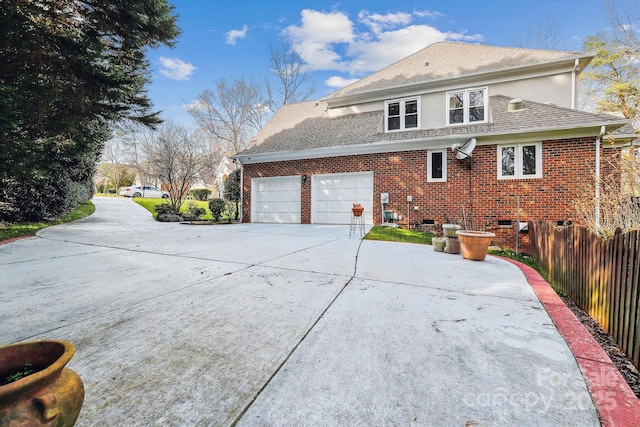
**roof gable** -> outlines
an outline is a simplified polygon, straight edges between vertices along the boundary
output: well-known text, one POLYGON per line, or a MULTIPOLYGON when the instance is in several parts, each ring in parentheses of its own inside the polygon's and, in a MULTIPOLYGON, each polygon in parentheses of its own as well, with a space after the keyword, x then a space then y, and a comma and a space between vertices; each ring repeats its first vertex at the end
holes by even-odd
POLYGON ((593 57, 582 53, 503 47, 452 42, 437 42, 387 67, 325 97, 327 101, 336 100, 344 97, 395 88, 412 84, 434 82, 444 79, 451 79, 478 74, 497 72, 560 62, 572 63, 576 58, 583 62, 583 68, 593 57))

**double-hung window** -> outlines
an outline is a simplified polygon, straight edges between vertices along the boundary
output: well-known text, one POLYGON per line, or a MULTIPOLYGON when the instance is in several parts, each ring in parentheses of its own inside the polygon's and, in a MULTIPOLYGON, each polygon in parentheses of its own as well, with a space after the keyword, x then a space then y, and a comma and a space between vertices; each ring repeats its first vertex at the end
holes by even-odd
POLYGON ((417 98, 407 99, 388 101, 385 104, 385 131, 404 130, 408 129, 419 128, 419 102, 417 98))
POLYGON ((447 93, 447 125, 466 124, 487 121, 488 88, 476 88, 465 90, 455 91, 447 93))
POLYGON ((428 156, 427 161, 427 182, 442 182, 446 181, 447 155, 446 148, 441 150, 429 150, 427 153, 428 156))
POLYGON ((506 145, 498 145, 497 149, 498 171, 498 179, 515 179, 538 178, 542 177, 542 144, 538 142, 536 143, 526 143, 506 145))

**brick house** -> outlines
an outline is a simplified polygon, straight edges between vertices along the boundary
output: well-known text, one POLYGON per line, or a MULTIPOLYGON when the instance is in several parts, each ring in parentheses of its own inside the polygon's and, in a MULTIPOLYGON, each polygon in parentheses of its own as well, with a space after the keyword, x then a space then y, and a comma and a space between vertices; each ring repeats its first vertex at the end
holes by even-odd
POLYGON ((578 77, 593 57, 580 53, 497 47, 440 41, 317 101, 282 106, 246 149, 233 157, 242 164, 243 222, 348 224, 353 202, 364 205, 366 224, 378 224, 391 217, 404 226, 418 221, 438 232, 442 223, 451 222, 497 233, 494 243, 512 247, 518 230, 516 220, 576 221, 572 206, 586 180, 593 180, 597 164, 620 152, 605 140, 612 134, 622 141, 629 136, 629 121, 614 115, 577 111, 578 77), (388 202, 383 204, 383 194, 388 195, 388 202))

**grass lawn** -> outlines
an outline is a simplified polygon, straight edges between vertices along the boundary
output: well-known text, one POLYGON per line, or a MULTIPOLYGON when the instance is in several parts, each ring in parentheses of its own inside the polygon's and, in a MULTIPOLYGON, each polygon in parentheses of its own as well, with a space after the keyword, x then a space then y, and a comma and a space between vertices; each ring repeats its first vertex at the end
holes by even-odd
POLYGON ((546 279, 546 277, 543 273, 539 267, 531 257, 521 255, 510 249, 503 249, 501 250, 489 250, 488 253, 494 255, 500 256, 518 261, 536 270, 540 275, 546 279))
POLYGON ((401 228, 397 228, 386 226, 374 226, 367 234, 364 238, 371 240, 389 241, 396 242, 427 244, 432 244, 432 238, 436 236, 431 233, 425 233, 417 231, 408 230, 401 228))
MULTIPOLYGON (((156 205, 159 205, 167 202, 163 199, 151 198, 136 198, 132 200, 137 203, 152 213, 153 217, 156 218, 157 214, 154 209, 156 205)), ((186 213, 189 203, 195 203, 198 207, 206 209, 206 214, 199 219, 208 220, 212 219, 211 213, 210 213, 208 205, 208 201, 186 200, 182 205, 180 211, 186 213)))
POLYGON ((91 201, 87 201, 74 210, 55 220, 46 222, 19 224, 15 224, 4 226, 0 226, 0 241, 27 236, 34 236, 36 232, 44 228, 55 225, 71 222, 85 217, 90 215, 95 211, 95 207, 91 201))

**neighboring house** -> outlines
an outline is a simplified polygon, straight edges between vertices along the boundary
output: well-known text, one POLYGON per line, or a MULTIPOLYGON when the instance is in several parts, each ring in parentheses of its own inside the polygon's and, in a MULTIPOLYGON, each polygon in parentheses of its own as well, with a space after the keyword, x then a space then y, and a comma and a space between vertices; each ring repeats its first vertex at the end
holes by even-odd
POLYGON ((234 161, 228 157, 224 156, 219 163, 215 171, 215 184, 214 195, 211 197, 223 198, 224 188, 224 184, 229 175, 232 171, 236 169, 236 165, 234 161))
POLYGON ((494 243, 513 247, 517 231, 516 220, 576 221, 572 201, 581 195, 581 184, 594 178, 594 173, 606 159, 620 155, 604 137, 616 130, 620 142, 631 140, 629 121, 609 114, 595 114, 576 110, 579 74, 593 58, 588 54, 442 42, 432 45, 318 101, 283 106, 253 140, 251 146, 233 157, 243 165, 243 222, 348 224, 353 202, 364 205, 366 224, 383 223, 383 210, 393 211, 400 223, 423 221, 437 231, 442 223, 453 222, 497 233, 494 243), (470 158, 451 147, 473 150, 470 158), (388 193, 388 204, 381 204, 382 193, 388 193))

